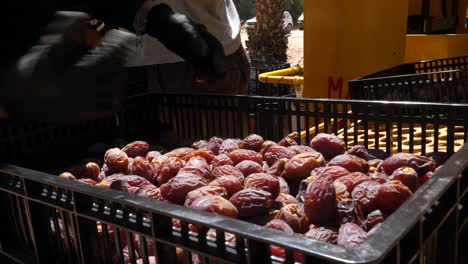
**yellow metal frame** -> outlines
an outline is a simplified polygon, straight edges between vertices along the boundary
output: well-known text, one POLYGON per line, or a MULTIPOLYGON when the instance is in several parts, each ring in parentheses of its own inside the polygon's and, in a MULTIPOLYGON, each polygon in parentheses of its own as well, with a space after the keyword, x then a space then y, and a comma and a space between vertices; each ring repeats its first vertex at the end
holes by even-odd
POLYGON ((303 85, 304 83, 304 78, 301 76, 297 76, 298 73, 299 73, 303 72, 304 68, 303 66, 297 66, 295 67, 287 68, 264 73, 258 75, 258 79, 260 82, 267 83, 292 84, 290 85, 303 85), (296 76, 287 76, 289 75, 296 75, 296 76))

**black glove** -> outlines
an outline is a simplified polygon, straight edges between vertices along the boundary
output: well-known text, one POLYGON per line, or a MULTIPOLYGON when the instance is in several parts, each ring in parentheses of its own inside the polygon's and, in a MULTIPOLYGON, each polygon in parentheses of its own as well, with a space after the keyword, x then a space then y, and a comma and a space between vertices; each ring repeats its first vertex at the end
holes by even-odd
POLYGON ((134 45, 135 38, 130 34, 114 30, 109 31, 103 36, 100 46, 92 50, 85 45, 84 34, 86 22, 90 18, 83 13, 71 12, 60 12, 56 14, 37 44, 18 60, 11 71, 6 73, 1 89, 4 94, 4 104, 9 115, 14 119, 33 119, 63 121, 93 117, 97 115, 113 113, 122 103, 125 97, 125 82, 122 78, 123 65, 130 51, 130 45, 134 45))
POLYGON ((224 58, 225 54, 222 44, 208 31, 204 25, 196 23, 183 14, 175 13, 167 4, 158 4, 149 11, 146 20, 146 32, 151 36, 156 38, 169 49, 187 61, 193 64, 201 78, 215 74, 219 75, 225 73, 224 58))

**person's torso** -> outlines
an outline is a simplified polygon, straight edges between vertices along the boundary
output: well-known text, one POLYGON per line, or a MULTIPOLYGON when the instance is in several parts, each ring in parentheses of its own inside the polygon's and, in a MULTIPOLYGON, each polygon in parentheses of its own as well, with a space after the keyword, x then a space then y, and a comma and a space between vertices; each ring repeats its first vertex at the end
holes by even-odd
MULTIPOLYGON (((216 37, 222 44, 226 55, 232 54, 239 49, 241 44, 240 35, 241 28, 238 13, 232 0, 179 0, 175 1, 163 0, 155 0, 158 2, 164 2, 171 6, 175 12, 181 13, 186 15, 195 22, 205 25, 208 31, 216 37)), ((184 60, 169 50, 160 42, 156 39, 146 35, 141 38, 140 44, 136 45, 135 54, 128 63, 129 66, 140 66, 156 64, 161 64, 181 62, 184 60)))

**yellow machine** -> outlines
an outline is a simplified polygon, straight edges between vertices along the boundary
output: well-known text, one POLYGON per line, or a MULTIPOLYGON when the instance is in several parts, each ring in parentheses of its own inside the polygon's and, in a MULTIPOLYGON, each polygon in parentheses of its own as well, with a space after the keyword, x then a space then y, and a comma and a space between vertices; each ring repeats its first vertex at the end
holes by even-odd
POLYGON ((468 31, 466 27, 466 20, 468 9, 468 0, 449 1, 437 0, 397 0, 387 1, 365 0, 352 0, 348 1, 336 0, 319 1, 315 0, 306 0, 304 4, 304 68, 293 68, 260 75, 259 80, 265 82, 285 83, 305 86, 295 90, 305 97, 349 98, 347 81, 374 72, 404 63, 439 58, 468 55, 468 31), (432 33, 428 34, 407 35, 409 23, 411 19, 424 21, 420 24, 420 31, 432 33), (283 76, 304 70, 304 78, 283 76), (433 34, 439 31, 445 34, 433 34))

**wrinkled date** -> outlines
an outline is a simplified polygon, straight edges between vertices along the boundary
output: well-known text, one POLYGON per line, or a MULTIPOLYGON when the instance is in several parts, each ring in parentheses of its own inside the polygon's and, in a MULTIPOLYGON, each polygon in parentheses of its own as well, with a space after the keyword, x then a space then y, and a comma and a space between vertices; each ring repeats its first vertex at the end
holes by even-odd
POLYGON ((334 185, 332 184, 333 180, 328 177, 321 177, 309 183, 307 188, 306 193, 304 197, 304 210, 311 223, 318 226, 323 225, 327 225, 334 224, 337 216, 336 199, 336 191, 334 185))
POLYGON ((383 165, 383 160, 379 159, 372 159, 368 161, 369 171, 372 172, 376 171, 380 171, 381 167, 382 163, 383 165))
POLYGON ((106 188, 110 188, 110 185, 115 181, 119 180, 126 184, 127 184, 132 187, 141 187, 149 185, 152 185, 148 180, 140 176, 134 175, 115 174, 107 177, 97 184, 97 186, 106 188))
POLYGON ((288 184, 286 180, 282 177, 277 177, 278 181, 279 181, 280 189, 280 193, 290 194, 290 189, 288 184))
POLYGON ((366 175, 360 172, 354 172, 346 176, 341 177, 335 180, 338 182, 340 182, 346 185, 348 192, 352 192, 356 186, 365 181, 367 181, 371 179, 366 175))
POLYGON ((357 246, 363 242, 367 239, 367 234, 362 228, 357 225, 353 223, 348 223, 344 224, 340 227, 337 240, 337 244, 344 247, 349 248, 357 246))
POLYGON ((216 137, 212 137, 208 142, 207 149, 211 151, 216 155, 220 154, 219 153, 219 149, 223 142, 223 139, 216 137))
POLYGON ((285 232, 289 234, 293 234, 294 232, 292 228, 284 221, 280 219, 274 219, 265 224, 266 229, 267 228, 269 228, 285 232))
POLYGON ((378 194, 379 199, 377 199, 378 205, 378 209, 381 209, 386 212, 391 213, 400 207, 412 194, 411 190, 399 181, 393 180, 381 185, 379 189, 379 196, 378 194))
POLYGON ((323 167, 315 168, 315 169, 311 171, 310 175, 319 177, 324 176, 328 176, 334 179, 335 180, 341 177, 346 176, 350 174, 350 172, 344 168, 339 166, 326 166, 328 167, 323 167))
POLYGON ((268 168, 267 173, 274 176, 279 176, 283 173, 284 169, 285 166, 288 161, 288 159, 284 158, 277 160, 272 166, 268 168))
POLYGON ((285 221, 296 233, 303 233, 307 231, 309 226, 308 223, 308 219, 306 215, 298 204, 290 204, 283 206, 278 213, 275 218, 278 219, 285 221))
POLYGON ((208 163, 209 163, 213 160, 215 156, 213 152, 209 150, 205 149, 199 149, 191 152, 184 157, 184 160, 188 161, 193 158, 196 157, 201 157, 208 163))
POLYGON ((333 184, 335 187, 336 191, 337 201, 346 200, 350 197, 350 193, 348 192, 347 187, 344 183, 338 181, 334 181, 333 184))
POLYGON ((209 183, 210 186, 217 186, 225 188, 225 189, 227 193, 227 197, 229 197, 243 189, 243 186, 241 181, 236 177, 235 176, 227 175, 228 176, 224 176, 217 178, 209 183))
POLYGON ((361 210, 358 203, 350 199, 346 200, 343 200, 337 203, 338 214, 339 224, 341 225, 347 223, 352 223, 356 224, 362 228, 366 227, 365 221, 361 210))
POLYGON ((399 180, 413 192, 415 192, 419 186, 419 180, 417 172, 412 168, 410 167, 403 167, 396 169, 389 178, 389 180, 399 180))
POLYGON ((369 162, 370 156, 367 150, 364 146, 360 145, 355 145, 347 151, 347 154, 356 156, 369 162))
POLYGON ((114 149, 110 149, 105 153, 104 158, 105 163, 112 174, 113 173, 126 172, 128 168, 128 157, 126 153, 117 148, 112 148, 114 149))
POLYGON ((190 206, 193 202, 194 201, 201 197, 208 195, 212 195, 219 196, 226 198, 228 197, 226 189, 223 187, 210 185, 208 186, 204 186, 189 192, 186 197, 185 201, 184 206, 190 206))
POLYGON ((383 171, 388 175, 390 175, 397 169, 403 167, 411 167, 417 172, 419 176, 421 176, 430 171, 434 171, 435 167, 435 161, 431 158, 420 156, 413 154, 402 153, 398 153, 384 160, 382 167, 383 171))
POLYGON ((182 148, 175 149, 165 154, 164 155, 168 157, 173 157, 182 158, 184 157, 193 151, 195 150, 192 148, 184 147, 182 148))
POLYGON ((350 172, 359 172, 366 173, 369 171, 369 167, 367 161, 353 155, 345 154, 341 155, 339 155, 335 157, 331 160, 329 161, 328 166, 338 166, 342 167, 346 169, 350 172))
POLYGON ((219 148, 219 154, 224 154, 228 155, 233 151, 237 149, 239 149, 241 141, 240 139, 225 139, 219 148))
POLYGON ((263 157, 269 166, 271 166, 278 160, 283 158, 290 159, 296 155, 295 151, 292 150, 282 146, 278 146, 276 145, 268 148, 263 157))
POLYGON ((160 152, 156 151, 149 151, 146 155, 146 159, 150 162, 163 155, 160 152))
POLYGON ((269 148, 273 146, 277 145, 276 142, 271 141, 267 140, 263 142, 260 152, 260 153, 264 158, 264 155, 269 148))
POLYGON ((380 210, 376 210, 372 212, 368 214, 368 215, 365 222, 366 224, 367 230, 369 230, 380 223, 381 223, 385 220, 385 216, 383 214, 380 210))
POLYGON ((147 142, 141 141, 135 141, 128 144, 124 147, 123 146, 122 151, 126 153, 128 156, 129 157, 134 158, 138 156, 143 157, 145 157, 149 151, 150 146, 149 145, 147 142))
POLYGON ((70 180, 76 180, 76 177, 72 174, 68 172, 64 172, 62 173, 57 177, 70 180))
POLYGON ((137 191, 136 193, 137 195, 152 199, 162 201, 164 201, 163 197, 162 197, 160 189, 153 185, 146 185, 148 186, 144 186, 137 191))
POLYGON ((263 166, 256 162, 251 160, 244 160, 237 164, 235 167, 236 168, 242 172, 245 177, 255 173, 259 173, 263 172, 263 166))
POLYGON ((90 185, 96 185, 96 181, 92 180, 94 179, 85 178, 81 178, 83 179, 78 179, 77 181, 90 185))
POLYGON ((245 178, 244 185, 245 188, 253 188, 260 189, 266 191, 270 193, 272 197, 272 199, 276 199, 280 191, 279 179, 265 173, 254 173, 245 178))
POLYGON ((191 147, 196 150, 203 149, 203 148, 207 148, 208 146, 208 141, 204 140, 201 140, 194 142, 191 147))
POLYGON ((229 200, 238 210, 240 217, 253 217, 266 214, 273 202, 272 196, 269 192, 257 189, 244 189, 234 194, 229 200))
POLYGON ((325 159, 329 160, 333 158, 338 155, 343 154, 345 151, 345 144, 343 140, 334 135, 322 133, 320 133, 311 140, 310 145, 312 148, 319 152, 323 155, 325 159))
POLYGON ((260 136, 256 134, 251 134, 242 140, 242 142, 240 146, 240 148, 252 150, 259 152, 261 149, 264 142, 264 139, 260 136))
POLYGON ((298 205, 299 203, 297 199, 291 195, 286 193, 280 193, 276 199, 275 201, 279 203, 283 206, 290 204, 296 204, 298 205))
POLYGON ((330 229, 324 228, 326 227, 317 227, 312 225, 310 229, 304 234, 308 238, 329 243, 336 244, 337 242, 338 233, 337 232, 330 229))
POLYGON ((284 170, 281 176, 288 181, 299 181, 305 178, 310 175, 311 171, 315 168, 325 166, 325 161, 321 153, 315 152, 305 153, 299 154, 290 159, 285 165, 284 170))
POLYGON ((189 207, 196 210, 204 211, 220 215, 236 218, 238 217, 238 212, 236 207, 230 202, 224 198, 220 196, 212 195, 209 194, 204 196, 200 197, 191 203, 189 207))
POLYGON ((234 162, 229 158, 230 157, 224 154, 220 154, 222 155, 215 156, 213 160, 212 159, 211 164, 213 168, 224 165, 229 165, 233 166, 234 164, 234 162))
POLYGON ((277 143, 279 146, 290 147, 288 146, 298 145, 297 142, 299 140, 299 136, 298 132, 292 132, 292 133, 288 135, 277 143))
POLYGON ((379 195, 379 189, 381 185, 380 183, 373 181, 364 181, 356 186, 353 190, 351 194, 352 198, 358 202, 361 206, 364 215, 367 216, 371 212, 375 210, 379 209, 379 202, 378 200, 382 198, 379 195))
POLYGON ((296 156, 298 154, 309 152, 318 152, 310 147, 301 145, 292 145, 287 148, 296 152, 296 156))
POLYGON ((185 165, 187 167, 202 168, 208 170, 210 169, 210 167, 208 163, 205 158, 204 158, 200 156, 195 156, 191 158, 190 158, 185 165))
POLYGON ((263 163, 262 156, 258 153, 252 150, 244 149, 236 149, 229 153, 229 156, 234 163, 235 164, 237 164, 245 160, 249 160, 259 163, 257 164, 261 164, 263 163))
POLYGON ((158 168, 156 169, 157 173, 157 177, 156 180, 159 186, 165 183, 177 175, 179 171, 183 168, 184 164, 182 160, 179 158, 175 157, 171 157, 164 163, 158 168))
POLYGON ((196 175, 183 174, 175 177, 171 179, 160 187, 161 193, 163 198, 171 202, 182 205, 185 201, 187 194, 191 191, 196 190, 196 189, 207 185, 203 179, 196 175))
POLYGON ((133 160, 133 161, 130 166, 130 173, 136 175, 143 177, 152 182, 155 175, 155 170, 152 164, 144 158, 143 159, 140 155, 133 160))
POLYGON ((233 166, 229 165, 223 165, 218 167, 217 167, 212 170, 211 173, 214 176, 212 177, 218 178, 224 176, 233 176, 237 178, 242 183, 244 180, 244 176, 242 172, 238 169, 233 166))

